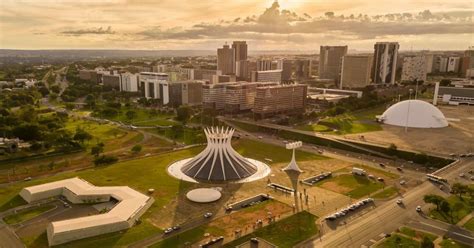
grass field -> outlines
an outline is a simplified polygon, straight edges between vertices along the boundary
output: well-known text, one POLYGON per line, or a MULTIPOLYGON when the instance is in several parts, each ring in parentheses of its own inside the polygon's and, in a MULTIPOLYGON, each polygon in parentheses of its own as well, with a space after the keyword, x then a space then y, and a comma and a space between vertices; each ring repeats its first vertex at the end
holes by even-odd
POLYGON ((54 208, 56 206, 50 205, 46 205, 44 206, 43 206, 28 210, 24 211, 11 215, 8 216, 4 218, 5 223, 9 224, 10 225, 20 223, 31 219, 42 214, 43 213, 54 208))
POLYGON ((461 220, 463 218, 474 210, 474 206, 469 204, 469 199, 466 195, 464 198, 465 199, 461 199, 457 196, 453 195, 445 199, 449 202, 449 203, 452 210, 450 214, 445 214, 441 212, 436 211, 435 207, 429 214, 430 217, 436 219, 443 221, 448 223, 455 224, 461 220))
POLYGON ((472 217, 469 221, 464 224, 463 227, 469 230, 474 232, 474 217, 472 217))
POLYGON ((390 187, 385 188, 384 190, 377 193, 373 195, 373 198, 380 199, 384 199, 389 198, 393 196, 398 193, 398 189, 390 186, 390 187))
POLYGON ((304 211, 259 229, 252 233, 224 245, 224 246, 229 248, 234 247, 247 241, 253 237, 260 237, 281 248, 289 248, 310 237, 318 233, 318 229, 316 223, 317 217, 305 211, 304 211))
POLYGON ((406 248, 419 248, 421 243, 417 241, 407 237, 395 234, 376 246, 379 248, 397 248, 401 247, 406 248))
POLYGON ((440 247, 445 248, 471 248, 470 246, 456 242, 456 241, 449 239, 443 239, 441 243, 440 242, 440 247))
POLYGON ((329 190, 346 195, 352 198, 358 199, 368 195, 378 190, 383 188, 383 184, 369 179, 366 177, 361 176, 357 176, 350 174, 342 174, 322 181, 316 184, 316 185, 329 190))
POLYGON ((423 232, 406 227, 401 227, 399 230, 399 232, 408 236, 414 238, 421 240, 426 236, 427 237, 432 241, 434 241, 437 237, 437 236, 432 234, 423 232))
POLYGON ((153 126, 157 125, 162 126, 168 126, 178 123, 173 120, 174 114, 150 114, 148 110, 137 108, 129 109, 131 108, 122 108, 118 115, 110 119, 115 121, 119 121, 128 124, 132 124, 136 126, 153 126), (133 119, 129 119, 126 114, 130 110, 135 111, 136 115, 133 119))
POLYGON ((385 108, 383 106, 379 107, 362 111, 348 114, 343 114, 338 116, 325 118, 318 123, 312 124, 302 125, 296 128, 306 131, 323 132, 334 134, 348 134, 369 132, 382 130, 381 125, 375 122, 375 116, 381 114, 385 108))

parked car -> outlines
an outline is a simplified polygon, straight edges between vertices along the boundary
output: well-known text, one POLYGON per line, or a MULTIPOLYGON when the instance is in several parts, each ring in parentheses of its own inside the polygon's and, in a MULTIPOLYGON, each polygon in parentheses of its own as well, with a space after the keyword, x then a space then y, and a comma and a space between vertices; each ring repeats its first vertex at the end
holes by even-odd
POLYGON ((210 212, 208 212, 204 214, 204 218, 208 218, 212 217, 213 214, 210 212))
POLYGON ((395 202, 399 205, 402 205, 403 203, 402 199, 399 199, 395 202))
POLYGON ((164 230, 164 234, 168 234, 172 232, 173 232, 173 228, 167 228, 164 230))
POLYGON ((416 209, 417 212, 421 212, 422 211, 421 206, 417 206, 416 209))

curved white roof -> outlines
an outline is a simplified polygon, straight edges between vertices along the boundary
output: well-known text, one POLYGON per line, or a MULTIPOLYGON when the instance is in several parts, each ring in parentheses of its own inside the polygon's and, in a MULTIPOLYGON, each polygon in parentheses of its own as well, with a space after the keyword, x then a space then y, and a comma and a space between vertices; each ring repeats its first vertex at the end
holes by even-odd
POLYGON ((436 107, 429 103, 419 100, 406 100, 395 104, 388 108, 382 115, 380 119, 384 122, 382 123, 398 126, 405 126, 417 128, 440 128, 448 126, 448 122, 442 112, 436 107))

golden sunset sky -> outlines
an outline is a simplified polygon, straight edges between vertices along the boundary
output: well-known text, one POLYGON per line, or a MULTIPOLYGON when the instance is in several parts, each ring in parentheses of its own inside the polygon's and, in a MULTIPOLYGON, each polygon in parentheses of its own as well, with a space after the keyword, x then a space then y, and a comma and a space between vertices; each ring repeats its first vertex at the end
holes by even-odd
POLYGON ((247 40, 250 50, 318 50, 320 45, 349 45, 350 49, 371 50, 375 41, 399 41, 403 50, 415 49, 448 50, 463 50, 474 44, 473 25, 474 1, 470 0, 367 0, 280 0, 277 4, 272 0, 234 0, 228 1, 208 0, 0 0, 0 48, 5 49, 176 49, 196 49, 213 50, 227 41, 237 40, 247 40))

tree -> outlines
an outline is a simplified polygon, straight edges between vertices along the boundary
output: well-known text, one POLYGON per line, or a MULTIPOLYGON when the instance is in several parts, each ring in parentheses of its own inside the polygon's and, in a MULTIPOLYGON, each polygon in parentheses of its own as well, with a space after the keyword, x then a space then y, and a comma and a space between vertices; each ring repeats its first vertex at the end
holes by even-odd
POLYGON ((454 194, 458 194, 460 199, 461 197, 462 199, 462 195, 468 193, 469 191, 469 187, 470 186, 459 183, 454 183, 452 187, 452 190, 454 194))
POLYGON ((142 150, 142 146, 137 144, 138 145, 133 146, 131 150, 132 152, 136 154, 140 152, 142 150))
POLYGON ((432 194, 427 194, 429 195, 425 195, 423 199, 425 203, 428 203, 435 204, 437 208, 437 211, 441 210, 440 209, 440 205, 442 202, 446 202, 446 200, 442 197, 438 195, 432 194))
POLYGON ((94 159, 94 163, 96 166, 110 164, 114 163, 118 161, 118 158, 113 156, 103 155, 101 156, 99 156, 94 159))
POLYGON ((102 143, 98 143, 95 147, 94 145, 91 149, 91 154, 95 156, 96 157, 97 157, 104 151, 104 147, 105 145, 101 142, 102 143))
POLYGON ((131 110, 130 110, 126 112, 126 115, 127 119, 131 120, 135 118, 136 116, 137 115, 135 111, 131 110))
POLYGON ((82 144, 83 144, 85 140, 89 140, 92 139, 92 135, 87 132, 81 128, 77 128, 76 131, 76 132, 73 138, 74 140, 78 141, 82 144))
POLYGON ((452 216, 451 207, 449 203, 450 202, 447 202, 443 197, 443 201, 441 201, 439 205, 440 205, 439 210, 443 213, 447 215, 449 214, 451 216, 451 220, 452 220, 452 216))
POLYGON ((424 236, 421 243, 421 248, 433 248, 435 247, 434 244, 431 239, 430 239, 426 236, 424 236))
POLYGON ((15 126, 12 131, 14 136, 26 141, 39 140, 40 140, 41 136, 40 127, 36 124, 23 123, 18 126, 15 126))
POLYGON ((451 80, 449 79, 443 79, 441 80, 440 81, 440 86, 449 86, 451 84, 451 80))
POLYGON ((189 106, 185 105, 181 106, 177 109, 177 115, 176 119, 180 121, 184 124, 188 121, 191 116, 192 112, 192 110, 189 106))

